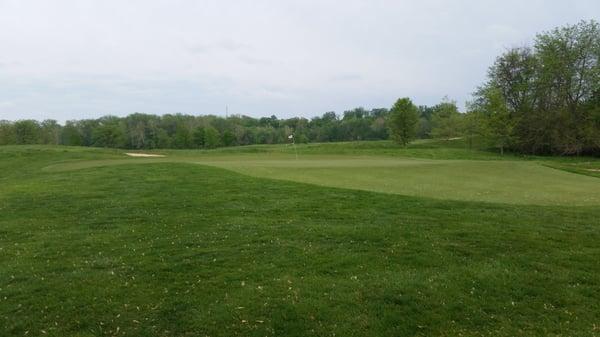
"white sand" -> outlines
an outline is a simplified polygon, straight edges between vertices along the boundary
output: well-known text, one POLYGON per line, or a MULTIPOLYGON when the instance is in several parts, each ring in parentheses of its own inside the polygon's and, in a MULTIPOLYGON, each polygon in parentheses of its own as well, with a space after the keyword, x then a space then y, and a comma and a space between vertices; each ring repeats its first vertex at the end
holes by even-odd
POLYGON ((163 155, 153 154, 137 153, 124 153, 128 156, 135 157, 166 157, 163 155))

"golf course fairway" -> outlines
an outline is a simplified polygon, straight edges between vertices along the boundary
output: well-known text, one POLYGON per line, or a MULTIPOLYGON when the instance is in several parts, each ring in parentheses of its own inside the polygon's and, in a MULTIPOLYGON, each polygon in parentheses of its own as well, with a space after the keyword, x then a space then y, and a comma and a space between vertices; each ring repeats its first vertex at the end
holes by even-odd
POLYGON ((326 145, 245 147, 210 151, 145 151, 165 157, 129 157, 123 150, 52 146, 0 146, 0 336, 526 336, 554 335, 595 336, 600 332, 600 219, 598 159, 520 158, 454 148, 394 148, 387 143, 326 145))

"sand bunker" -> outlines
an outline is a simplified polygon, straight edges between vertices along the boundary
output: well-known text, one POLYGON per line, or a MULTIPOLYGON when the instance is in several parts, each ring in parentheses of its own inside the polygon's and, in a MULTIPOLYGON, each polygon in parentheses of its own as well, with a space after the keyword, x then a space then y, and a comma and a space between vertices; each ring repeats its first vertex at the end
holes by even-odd
POLYGON ((164 155, 154 154, 136 153, 124 153, 128 156, 135 157, 165 157, 164 155))

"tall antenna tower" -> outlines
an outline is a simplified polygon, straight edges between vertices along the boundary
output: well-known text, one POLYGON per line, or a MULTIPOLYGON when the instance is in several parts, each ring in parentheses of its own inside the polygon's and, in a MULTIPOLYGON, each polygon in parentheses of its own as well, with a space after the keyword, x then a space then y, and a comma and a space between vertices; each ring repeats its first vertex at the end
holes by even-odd
POLYGON ((227 119, 228 117, 228 105, 226 105, 226 113, 225 114, 227 119))

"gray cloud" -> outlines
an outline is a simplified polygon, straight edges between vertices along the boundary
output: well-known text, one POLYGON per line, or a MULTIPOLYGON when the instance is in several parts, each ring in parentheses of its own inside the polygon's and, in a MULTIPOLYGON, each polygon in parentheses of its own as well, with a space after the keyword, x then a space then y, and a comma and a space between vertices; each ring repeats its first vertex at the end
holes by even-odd
POLYGON ((259 66, 262 65, 264 66, 273 65, 272 61, 268 59, 260 58, 255 57, 246 55, 242 55, 241 57, 240 55, 240 60, 245 63, 251 65, 255 65, 259 66))
POLYGON ((251 49, 250 45, 242 43, 227 39, 228 40, 222 40, 212 43, 201 43, 195 44, 189 47, 188 48, 190 52, 195 53, 223 52, 238 52, 251 49))
POLYGON ((331 110, 341 111, 357 106, 373 107, 390 106, 399 96, 410 96, 418 104, 436 104, 445 94, 461 103, 468 100, 472 91, 484 80, 486 69, 505 48, 527 44, 540 32, 557 26, 592 18, 600 12, 600 2, 589 0, 559 1, 441 0, 346 0, 343 5, 333 0, 264 0, 225 2, 214 0, 199 1, 185 0, 78 1, 0 0, 0 119, 39 118, 65 119, 96 117, 107 113, 122 115, 138 111, 153 113, 222 113, 226 104, 232 112, 254 115, 310 116, 331 110))
POLYGON ((341 73, 343 74, 334 75, 331 79, 332 81, 337 82, 362 81, 364 77, 362 75, 355 73, 341 73))

